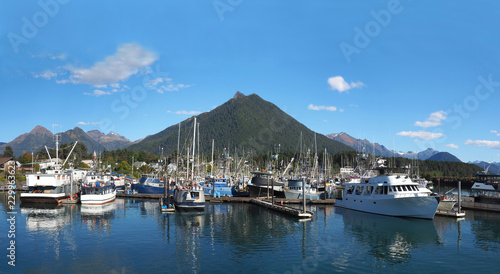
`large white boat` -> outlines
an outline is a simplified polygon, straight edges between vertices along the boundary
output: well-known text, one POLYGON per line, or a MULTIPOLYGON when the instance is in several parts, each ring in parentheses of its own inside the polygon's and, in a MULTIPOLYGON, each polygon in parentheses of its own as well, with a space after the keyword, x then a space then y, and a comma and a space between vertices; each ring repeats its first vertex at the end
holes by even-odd
POLYGON ((412 182, 408 175, 389 174, 387 167, 383 166, 383 161, 381 165, 375 169, 379 175, 368 178, 364 178, 358 183, 346 183, 342 198, 336 199, 336 206, 347 208, 360 211, 390 216, 420 218, 427 219, 433 219, 437 209, 440 197, 432 196, 431 191, 423 188, 419 188, 419 184, 412 182))
POLYGON ((80 200, 82 204, 91 205, 100 205, 112 202, 116 199, 116 188, 111 176, 107 175, 91 174, 86 177, 84 182, 81 187, 81 193, 80 200))
POLYGON ((30 174, 26 174, 26 183, 28 188, 27 192, 21 193, 20 197, 21 203, 51 203, 56 204, 67 198, 72 194, 76 193, 76 186, 71 186, 71 174, 72 173, 57 169, 59 170, 48 170, 44 173, 30 174))
POLYGON ((56 204, 60 203, 65 199, 76 194, 77 192, 77 187, 74 183, 72 171, 70 170, 62 170, 61 167, 65 166, 66 163, 73 150, 76 146, 78 142, 75 143, 67 158, 61 166, 58 151, 59 147, 58 136, 56 134, 56 159, 53 160, 48 152, 49 159, 55 162, 55 168, 51 170, 46 170, 45 173, 26 174, 26 183, 28 190, 20 195, 20 199, 21 203, 41 203, 56 204))

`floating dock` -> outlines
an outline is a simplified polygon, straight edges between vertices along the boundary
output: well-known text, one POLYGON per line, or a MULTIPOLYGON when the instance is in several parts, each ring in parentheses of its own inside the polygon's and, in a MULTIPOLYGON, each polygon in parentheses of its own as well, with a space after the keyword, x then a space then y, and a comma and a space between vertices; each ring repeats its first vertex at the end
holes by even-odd
POLYGON ((459 218, 464 217, 465 217, 465 212, 456 210, 455 206, 457 202, 455 201, 441 201, 438 206, 436 213, 436 215, 446 216, 459 218))
POLYGON ((294 208, 283 205, 272 204, 274 203, 267 201, 266 201, 259 199, 251 199, 250 202, 258 205, 263 206, 272 210, 290 215, 295 217, 302 218, 311 218, 313 215, 313 213, 308 211, 305 212, 299 209, 294 208))

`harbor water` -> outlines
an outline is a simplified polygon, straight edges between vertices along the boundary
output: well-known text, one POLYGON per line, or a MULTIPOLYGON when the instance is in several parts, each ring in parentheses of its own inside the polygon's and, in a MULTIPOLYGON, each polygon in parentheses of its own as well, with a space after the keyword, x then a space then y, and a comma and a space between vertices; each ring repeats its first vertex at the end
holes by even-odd
POLYGON ((309 273, 352 272, 358 273, 375 272, 420 273, 453 272, 500 273, 500 214, 469 210, 464 219, 435 216, 434 220, 406 219, 375 215, 329 206, 308 206, 308 210, 315 212, 312 220, 302 221, 252 204, 240 203, 226 203, 208 204, 203 212, 176 212, 170 215, 160 213, 157 200, 127 199, 118 199, 114 202, 103 206, 66 205, 57 207, 19 206, 19 200, 13 209, 8 208, 8 199, 4 193, 0 193, 1 208, 0 237, 0 247, 2 258, 1 273, 162 273, 309 273), (15 240, 15 266, 11 265, 8 255, 12 253, 11 240, 15 240), (14 233, 11 221, 15 215, 14 233))

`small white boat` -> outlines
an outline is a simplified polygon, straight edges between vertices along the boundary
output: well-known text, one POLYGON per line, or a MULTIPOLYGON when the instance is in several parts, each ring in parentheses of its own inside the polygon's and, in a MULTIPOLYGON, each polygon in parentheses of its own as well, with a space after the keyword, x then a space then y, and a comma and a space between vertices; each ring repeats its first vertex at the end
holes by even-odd
POLYGON ((89 175, 84 183, 81 188, 81 195, 80 200, 82 204, 91 205, 100 205, 112 202, 116 199, 116 189, 114 183, 110 180, 106 180, 106 178, 110 178, 109 176, 89 175))
POLYGON ((342 198, 336 199, 336 206, 366 212, 389 216, 433 219, 437 209, 439 201, 439 197, 433 196, 429 190, 419 187, 419 183, 413 183, 407 175, 387 174, 387 168, 382 165, 375 169, 379 172, 378 176, 368 178, 364 178, 358 183, 346 183, 342 198))

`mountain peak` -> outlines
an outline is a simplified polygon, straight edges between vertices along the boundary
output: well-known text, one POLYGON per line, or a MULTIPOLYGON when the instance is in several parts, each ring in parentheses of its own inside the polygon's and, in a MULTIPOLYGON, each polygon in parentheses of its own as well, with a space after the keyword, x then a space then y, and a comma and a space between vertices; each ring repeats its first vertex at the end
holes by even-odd
POLYGON ((244 94, 238 91, 237 92, 233 97, 233 99, 238 99, 246 97, 244 94))
POLYGON ((48 130, 42 126, 38 125, 29 133, 32 134, 41 134, 52 135, 52 133, 48 130))

